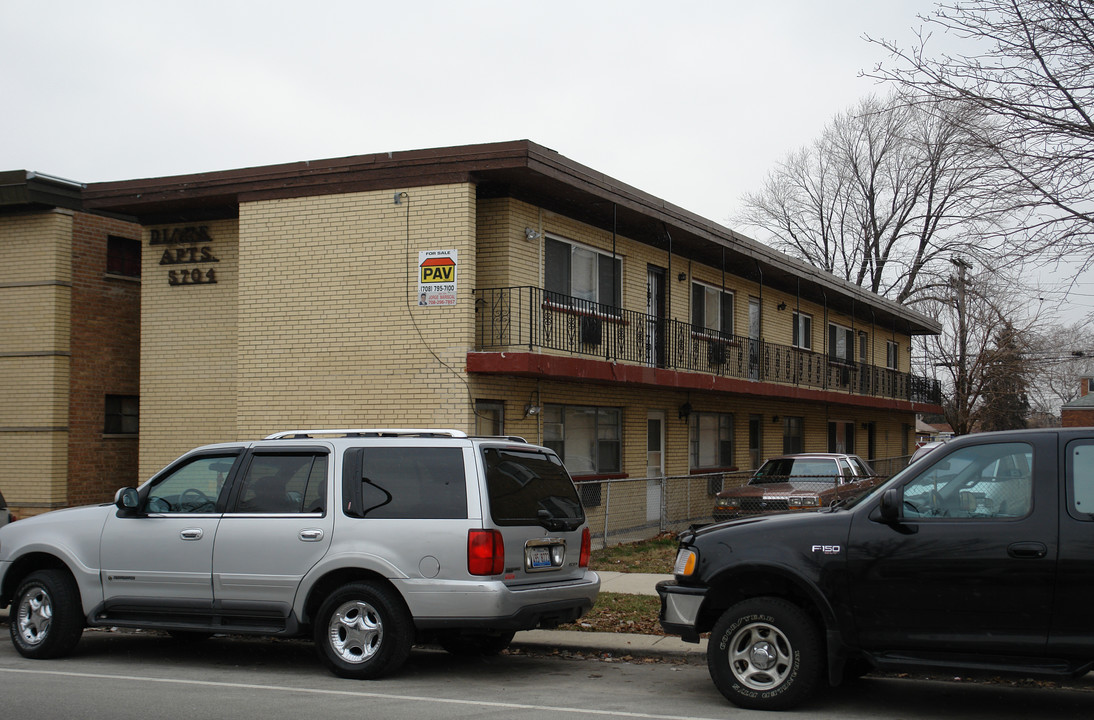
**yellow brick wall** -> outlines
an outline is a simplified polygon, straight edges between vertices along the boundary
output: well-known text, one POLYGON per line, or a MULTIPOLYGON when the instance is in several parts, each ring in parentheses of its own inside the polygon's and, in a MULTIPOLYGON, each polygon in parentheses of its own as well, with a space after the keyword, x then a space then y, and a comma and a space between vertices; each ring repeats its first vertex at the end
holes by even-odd
MULTIPOLYGON (((677 417, 680 405, 689 401, 696 412, 728 412, 734 414, 736 465, 748 468, 748 414, 764 414, 764 456, 782 453, 782 424, 771 422, 772 415, 804 415, 807 450, 826 450, 828 419, 878 423, 878 456, 898 455, 901 423, 913 421, 890 413, 781 401, 680 392, 466 375, 466 354, 474 348, 474 287, 542 286, 542 238, 530 242, 523 234, 526 227, 611 251, 612 234, 510 198, 477 200, 472 184, 410 188, 402 205, 392 202, 393 190, 242 203, 238 220, 207 223, 216 262, 217 285, 168 287, 159 249, 146 250, 143 309, 141 472, 145 478, 179 454, 200 443, 260 437, 280 430, 314 427, 430 426, 474 430, 472 399, 504 401, 507 432, 541 442, 540 416, 521 417, 538 386, 538 402, 624 407, 624 470, 634 478, 645 474, 645 427, 647 410, 662 410, 666 420, 666 473, 688 473, 687 423, 677 417), (458 250, 458 301, 451 307, 417 307, 418 251, 458 250)), ((667 268, 672 317, 686 321, 690 315, 690 281, 693 276, 720 284, 721 271, 668 257, 667 251, 617 236, 616 251, 623 258, 624 306, 645 312, 646 264, 667 268)), ((794 298, 764 289, 764 315, 789 344, 790 312, 774 309, 781 300, 792 306, 794 298)), ((726 275, 736 291, 737 329, 747 329, 747 298, 760 288, 736 276, 726 275)), ((821 347, 822 309, 814 307, 815 348, 821 347)), ((866 431, 857 431, 856 444, 865 454, 866 431)))
POLYGON ((750 414, 762 415, 762 450, 764 459, 783 453, 783 418, 787 416, 804 417, 805 451, 827 451, 828 420, 849 420, 856 424, 856 452, 864 457, 867 453, 867 435, 861 423, 877 422, 876 455, 879 459, 900 456, 902 424, 915 422, 913 416, 817 403, 807 405, 787 400, 770 400, 740 396, 706 395, 696 392, 639 388, 483 375, 472 378, 471 386, 474 399, 503 401, 504 405, 504 433, 523 437, 531 442, 542 443, 542 415, 523 416, 525 405, 564 404, 623 408, 623 471, 631 477, 643 477, 646 473, 646 424, 648 411, 661 411, 665 419, 665 471, 668 476, 689 474, 689 425, 679 415, 680 406, 690 402, 693 412, 730 413, 734 423, 734 465, 742 469, 750 469, 748 449, 748 423, 750 414))
POLYGON ((466 354, 473 346, 474 315, 476 198, 473 185, 410 188, 403 203, 395 206, 391 190, 243 204, 240 213, 240 259, 237 435, 247 438, 299 427, 439 426, 471 429, 472 418, 465 381, 466 354), (456 249, 458 297, 455 306, 418 307, 418 251, 456 249))
POLYGON ((232 220, 145 227, 142 251, 140 459, 139 476, 142 482, 179 455, 197 445, 232 440, 236 437, 236 413, 237 301, 239 277, 237 221, 232 220), (153 233, 169 232, 172 228, 205 226, 208 240, 174 245, 150 245, 153 233), (206 248, 220 262, 164 263, 177 249, 206 248), (216 284, 169 285, 169 274, 195 271, 215 272, 216 284))
POLYGON ((68 411, 72 234, 73 216, 68 210, 0 217, 0 305, 5 311, 0 318, 0 438, 0 485, 7 501, 26 515, 64 503, 67 472, 68 411))
MULTIPOLYGON (((531 242, 524 238, 525 227, 571 240, 605 252, 612 252, 612 233, 517 200, 497 199, 488 201, 479 220, 480 251, 507 253, 505 258, 490 257, 481 261, 491 270, 481 277, 479 287, 542 286, 542 259, 543 237, 531 242)), ((667 300, 669 318, 690 323, 692 280, 722 288, 722 268, 705 265, 675 256, 670 259, 667 250, 617 235, 614 249, 623 262, 623 307, 644 314, 647 310, 646 297, 647 265, 666 268, 667 300), (686 273, 684 282, 677 279, 681 272, 686 273)), ((750 296, 761 300, 762 337, 769 342, 790 346, 793 339, 793 314, 796 309, 812 317, 812 349, 822 353, 828 344, 825 310, 822 304, 798 301, 794 294, 777 291, 735 274, 734 267, 726 265, 725 289, 734 294, 734 334, 748 335, 748 305, 750 296)), ((830 310, 826 320, 855 330, 855 358, 859 361, 857 333, 864 330, 870 337, 868 362, 884 368, 886 359, 886 340, 895 340, 900 346, 898 369, 909 373, 909 336, 885 328, 851 320, 850 316, 830 310)))

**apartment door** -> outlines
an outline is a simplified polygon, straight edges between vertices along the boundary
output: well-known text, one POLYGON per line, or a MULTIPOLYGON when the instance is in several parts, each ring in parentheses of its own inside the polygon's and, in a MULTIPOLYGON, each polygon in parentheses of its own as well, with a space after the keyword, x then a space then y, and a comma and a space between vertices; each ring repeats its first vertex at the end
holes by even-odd
POLYGON ((761 328, 761 306, 758 298, 749 298, 749 377, 754 380, 759 379, 761 348, 760 338, 761 328))
POLYGON ((654 265, 648 265, 647 288, 647 314, 649 318, 647 322, 646 345, 646 364, 652 367, 663 367, 665 363, 664 349, 666 304, 665 299, 666 283, 665 279, 666 273, 665 269, 654 265))
POLYGON ((749 457, 751 469, 758 469, 762 463, 763 459, 762 439, 763 429, 763 416, 758 414, 751 414, 749 418, 749 457))
POLYGON ((647 522, 659 522, 661 518, 661 511, 664 471, 664 437, 665 415, 660 411, 649 411, 647 422, 647 522))

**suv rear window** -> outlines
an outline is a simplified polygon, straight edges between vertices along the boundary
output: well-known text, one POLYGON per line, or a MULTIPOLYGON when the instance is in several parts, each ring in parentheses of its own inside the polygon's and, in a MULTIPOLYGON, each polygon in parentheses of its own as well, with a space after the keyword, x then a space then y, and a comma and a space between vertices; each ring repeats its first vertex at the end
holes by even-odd
POLYGON ((557 456, 535 451, 488 446, 482 448, 492 520, 499 526, 514 526, 536 524, 552 529, 572 529, 584 522, 584 512, 572 481, 557 456))
POLYGON ((347 449, 344 465, 344 513, 354 517, 401 519, 427 518, 432 519, 467 518, 467 509, 463 449, 451 447, 367 447, 347 449))

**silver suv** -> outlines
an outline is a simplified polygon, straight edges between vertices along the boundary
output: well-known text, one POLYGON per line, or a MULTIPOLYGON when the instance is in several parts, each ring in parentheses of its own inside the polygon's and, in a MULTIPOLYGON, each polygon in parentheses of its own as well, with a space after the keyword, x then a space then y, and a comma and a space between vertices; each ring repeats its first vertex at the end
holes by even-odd
POLYGON ((86 625, 161 629, 180 639, 203 638, 215 633, 312 636, 322 659, 340 677, 373 678, 396 671, 407 658, 413 643, 433 640, 456 653, 494 653, 506 648, 516 631, 573 621, 590 609, 599 591, 599 576, 588 570, 590 536, 578 495, 559 458, 550 450, 513 438, 472 438, 454 430, 352 429, 285 431, 259 441, 205 445, 182 456, 140 487, 119 489, 113 504, 54 511, 0 528, 0 607, 11 605, 10 634, 18 653, 31 658, 59 657, 73 650, 86 625))

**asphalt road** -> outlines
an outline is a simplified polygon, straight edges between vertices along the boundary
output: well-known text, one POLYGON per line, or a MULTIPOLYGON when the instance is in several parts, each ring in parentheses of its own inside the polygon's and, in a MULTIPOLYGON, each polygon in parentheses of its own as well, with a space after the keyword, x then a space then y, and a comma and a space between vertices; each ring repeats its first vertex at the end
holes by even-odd
POLYGON ((0 646, 0 704, 4 717, 79 718, 88 720, 232 718, 236 720, 283 718, 384 718, 418 720, 477 718, 552 720, 604 718, 725 718, 740 717, 833 719, 860 718, 930 718, 1003 720, 1036 717, 1094 717, 1094 685, 1078 690, 869 677, 852 685, 823 693, 796 713, 757 713, 734 708, 717 693, 702 663, 623 661, 542 653, 505 655, 484 659, 459 658, 437 650, 416 649, 404 670, 393 678, 366 683, 333 677, 319 663, 309 642, 217 638, 198 644, 180 644, 158 633, 88 631, 72 657, 50 661, 28 661, 13 651, 4 626, 0 646))

